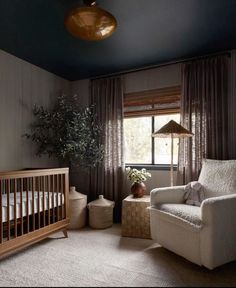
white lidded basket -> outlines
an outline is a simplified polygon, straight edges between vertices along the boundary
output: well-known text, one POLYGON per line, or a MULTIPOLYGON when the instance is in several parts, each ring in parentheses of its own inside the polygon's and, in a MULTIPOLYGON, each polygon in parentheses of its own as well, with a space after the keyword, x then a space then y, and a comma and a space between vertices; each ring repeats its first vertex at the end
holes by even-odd
POLYGON ((112 201, 105 199, 103 195, 99 195, 99 199, 96 200, 89 203, 87 206, 89 210, 89 223, 90 227, 97 229, 104 229, 112 226, 113 222, 113 209, 115 205, 116 204, 112 201))

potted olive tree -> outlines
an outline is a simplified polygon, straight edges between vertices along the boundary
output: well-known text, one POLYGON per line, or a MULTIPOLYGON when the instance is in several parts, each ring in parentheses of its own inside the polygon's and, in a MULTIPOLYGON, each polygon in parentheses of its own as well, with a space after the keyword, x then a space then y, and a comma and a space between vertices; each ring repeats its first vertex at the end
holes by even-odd
POLYGON ((103 146, 99 144, 99 138, 101 130, 101 127, 97 124, 94 106, 90 106, 83 109, 79 108, 79 103, 76 95, 70 97, 63 95, 58 97, 57 101, 53 108, 49 110, 41 106, 35 106, 33 110, 35 120, 31 126, 31 132, 23 135, 34 142, 37 146, 37 155, 40 156, 46 153, 50 157, 54 157, 71 168, 78 165, 88 167, 94 167, 103 159, 104 153, 103 146))

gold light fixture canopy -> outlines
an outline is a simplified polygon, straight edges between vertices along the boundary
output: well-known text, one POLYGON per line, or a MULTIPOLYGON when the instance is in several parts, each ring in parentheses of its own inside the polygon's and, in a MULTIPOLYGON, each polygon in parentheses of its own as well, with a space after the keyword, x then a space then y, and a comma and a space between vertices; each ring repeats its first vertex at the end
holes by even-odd
POLYGON ((81 38, 81 39, 89 41, 95 41, 102 40, 110 36, 115 30, 117 26, 117 22, 113 15, 106 11, 96 6, 96 1, 88 0, 84 0, 85 6, 73 9, 65 18, 65 25, 68 31, 75 37, 81 38))

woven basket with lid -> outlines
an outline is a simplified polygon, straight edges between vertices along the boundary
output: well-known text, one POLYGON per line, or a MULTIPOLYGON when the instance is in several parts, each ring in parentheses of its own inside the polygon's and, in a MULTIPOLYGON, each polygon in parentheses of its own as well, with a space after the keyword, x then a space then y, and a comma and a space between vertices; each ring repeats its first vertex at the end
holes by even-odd
POLYGON ((99 195, 99 197, 97 200, 90 202, 87 206, 89 210, 89 223, 90 227, 97 229, 104 229, 112 226, 113 222, 113 209, 115 205, 116 204, 112 201, 105 199, 103 195, 99 195))
POLYGON ((87 195, 85 195, 76 191, 74 186, 72 186, 70 187, 69 198, 69 210, 70 224, 68 228, 71 229, 79 229, 85 226, 86 224, 86 218, 87 210, 86 212, 87 202, 87 195))

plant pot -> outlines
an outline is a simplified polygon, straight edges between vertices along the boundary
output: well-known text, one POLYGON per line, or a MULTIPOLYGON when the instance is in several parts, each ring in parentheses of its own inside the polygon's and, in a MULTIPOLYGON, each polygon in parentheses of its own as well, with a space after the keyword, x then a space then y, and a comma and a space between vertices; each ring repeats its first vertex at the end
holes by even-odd
POLYGON ((140 182, 134 182, 131 187, 131 194, 132 194, 134 198, 140 198, 144 196, 146 192, 146 185, 142 182, 138 183, 140 182))

